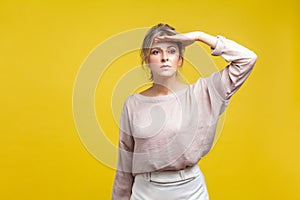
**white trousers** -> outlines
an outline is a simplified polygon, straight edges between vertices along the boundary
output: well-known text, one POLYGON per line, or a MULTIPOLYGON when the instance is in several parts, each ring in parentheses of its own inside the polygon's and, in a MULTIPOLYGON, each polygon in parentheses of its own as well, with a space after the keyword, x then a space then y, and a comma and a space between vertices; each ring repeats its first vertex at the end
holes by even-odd
POLYGON ((198 165, 197 164, 192 167, 183 170, 177 171, 153 172, 136 175, 132 189, 132 194, 130 200, 209 200, 209 197, 204 177, 198 165))

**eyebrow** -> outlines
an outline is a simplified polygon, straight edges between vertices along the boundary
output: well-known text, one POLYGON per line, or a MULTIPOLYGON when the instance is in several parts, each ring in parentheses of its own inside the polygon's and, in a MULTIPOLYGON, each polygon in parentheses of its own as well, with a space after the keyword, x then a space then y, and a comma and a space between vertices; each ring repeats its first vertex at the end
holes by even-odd
MULTIPOLYGON (((151 50, 154 49, 158 49, 162 50, 162 48, 158 47, 154 47, 150 48, 151 50)), ((170 45, 172 46, 168 46, 167 49, 172 47, 176 48, 176 46, 170 45)))

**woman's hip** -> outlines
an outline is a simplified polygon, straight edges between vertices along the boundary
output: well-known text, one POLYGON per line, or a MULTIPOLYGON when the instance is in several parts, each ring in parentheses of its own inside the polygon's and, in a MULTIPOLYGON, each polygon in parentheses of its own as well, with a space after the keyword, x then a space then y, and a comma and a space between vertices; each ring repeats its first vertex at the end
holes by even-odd
POLYGON ((187 168, 183 170, 175 171, 153 172, 140 174, 136 175, 132 190, 131 200, 163 200, 167 199, 174 200, 180 199, 197 200, 207 200, 209 199, 204 177, 198 165, 197 164, 192 167, 187 168))

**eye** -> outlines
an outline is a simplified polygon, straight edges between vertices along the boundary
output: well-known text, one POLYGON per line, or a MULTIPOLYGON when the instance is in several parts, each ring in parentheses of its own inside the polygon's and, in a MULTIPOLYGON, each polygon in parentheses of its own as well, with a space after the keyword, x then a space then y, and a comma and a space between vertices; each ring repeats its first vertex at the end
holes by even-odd
POLYGON ((153 50, 152 49, 151 54, 156 55, 160 52, 157 50, 153 50))
POLYGON ((177 53, 176 52, 176 49, 172 48, 173 49, 169 49, 168 52, 168 53, 173 54, 177 53))

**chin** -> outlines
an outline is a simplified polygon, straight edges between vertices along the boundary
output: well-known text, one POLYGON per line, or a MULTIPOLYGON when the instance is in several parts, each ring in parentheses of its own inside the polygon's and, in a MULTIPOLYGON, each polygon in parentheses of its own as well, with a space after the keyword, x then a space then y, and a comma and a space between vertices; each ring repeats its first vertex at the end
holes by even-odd
POLYGON ((166 77, 164 78, 168 78, 176 76, 176 71, 175 73, 173 72, 162 72, 164 73, 160 73, 159 76, 163 78, 166 77))
POLYGON ((176 76, 176 70, 170 69, 166 70, 164 70, 159 72, 158 75, 164 77, 169 77, 176 76))

